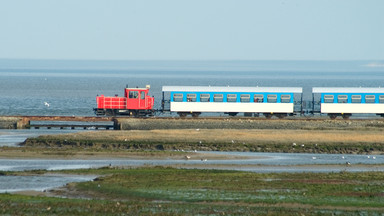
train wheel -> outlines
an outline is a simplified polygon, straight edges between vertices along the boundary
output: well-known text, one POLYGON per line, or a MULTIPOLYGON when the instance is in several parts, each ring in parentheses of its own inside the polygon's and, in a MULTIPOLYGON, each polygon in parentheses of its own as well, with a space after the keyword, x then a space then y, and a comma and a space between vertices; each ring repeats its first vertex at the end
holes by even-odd
POLYGON ((184 118, 188 115, 185 113, 180 112, 179 114, 178 112, 178 114, 180 118, 184 118))
POLYGON ((348 120, 350 118, 351 114, 342 114, 342 118, 346 120, 348 120))
POLYGON ((279 119, 283 119, 286 115, 284 114, 275 114, 279 119))
POLYGON ((192 113, 192 117, 195 118, 196 118, 202 113, 192 113))
POLYGON ((265 113, 263 114, 266 118, 267 119, 271 119, 273 115, 269 113, 265 113))
POLYGON ((229 112, 228 115, 233 117, 237 115, 239 113, 235 112, 229 112))
POLYGON ((335 114, 329 114, 330 119, 331 119, 333 120, 337 118, 337 115, 335 114))

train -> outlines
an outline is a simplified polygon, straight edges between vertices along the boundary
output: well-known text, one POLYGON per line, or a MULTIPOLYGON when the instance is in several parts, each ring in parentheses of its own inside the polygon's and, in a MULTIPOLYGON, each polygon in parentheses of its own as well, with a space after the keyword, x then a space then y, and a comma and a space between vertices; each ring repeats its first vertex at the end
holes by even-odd
POLYGON ((269 119, 273 117, 282 118, 295 115, 308 113, 313 114, 317 113, 328 115, 331 119, 335 119, 340 116, 344 119, 348 119, 354 114, 374 114, 384 117, 384 89, 379 88, 331 87, 312 87, 312 100, 306 103, 303 99, 303 87, 244 87, 222 86, 163 86, 162 90, 161 109, 155 111, 154 106, 155 98, 149 95, 150 86, 148 85, 144 88, 130 88, 126 87, 124 91, 124 97, 113 96, 109 97, 102 95, 96 97, 97 108, 94 109, 96 115, 104 115, 111 116, 124 115, 136 117, 145 117, 152 116, 157 112, 166 112, 175 113, 183 118, 189 115, 196 117, 203 113, 223 113, 233 117, 243 112, 245 116, 264 116, 269 119))

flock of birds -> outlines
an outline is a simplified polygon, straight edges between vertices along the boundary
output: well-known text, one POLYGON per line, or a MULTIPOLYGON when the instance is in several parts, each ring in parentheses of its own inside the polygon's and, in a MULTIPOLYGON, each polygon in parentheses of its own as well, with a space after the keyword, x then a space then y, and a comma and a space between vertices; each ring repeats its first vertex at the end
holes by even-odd
MULTIPOLYGON (((368 155, 367 158, 367 159, 371 159, 371 157, 374 161, 376 158, 376 156, 372 156, 368 155)), ((351 165, 351 162, 348 161, 344 164, 348 165, 351 165)), ((312 159, 315 160, 318 158, 314 156, 313 155, 312 159)), ((346 159, 345 156, 342 156, 341 159, 346 159)))

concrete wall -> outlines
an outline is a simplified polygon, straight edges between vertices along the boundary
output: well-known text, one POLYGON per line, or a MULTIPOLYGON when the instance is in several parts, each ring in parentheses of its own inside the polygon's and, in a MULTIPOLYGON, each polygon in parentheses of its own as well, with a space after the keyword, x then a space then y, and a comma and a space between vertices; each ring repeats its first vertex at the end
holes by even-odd
POLYGON ((0 129, 17 129, 18 122, 22 119, 16 117, 0 117, 0 129))

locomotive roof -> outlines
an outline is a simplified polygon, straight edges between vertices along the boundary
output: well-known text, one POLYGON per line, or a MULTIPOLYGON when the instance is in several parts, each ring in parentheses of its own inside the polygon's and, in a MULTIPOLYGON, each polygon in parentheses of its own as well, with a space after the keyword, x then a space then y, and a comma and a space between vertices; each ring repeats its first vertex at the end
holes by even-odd
POLYGON ((384 93, 384 88, 371 88, 363 87, 365 88, 355 87, 314 87, 312 90, 313 93, 384 93))
POLYGON ((169 92, 173 91, 186 92, 267 92, 286 93, 302 93, 302 88, 300 87, 245 87, 223 86, 163 86, 162 91, 169 92))

